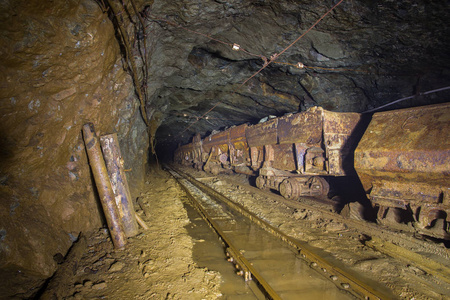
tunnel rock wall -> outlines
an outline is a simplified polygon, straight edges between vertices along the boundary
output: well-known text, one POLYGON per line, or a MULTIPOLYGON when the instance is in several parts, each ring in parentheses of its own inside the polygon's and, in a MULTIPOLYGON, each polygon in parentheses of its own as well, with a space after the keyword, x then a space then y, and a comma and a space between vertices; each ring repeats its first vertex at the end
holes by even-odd
MULTIPOLYGON (((234 42, 252 54, 263 55, 268 59, 274 54, 280 53, 305 32, 328 10, 340 1, 313 1, 273 0, 245 1, 236 0, 222 1, 195 1, 189 0, 171 1, 155 0, 148 12, 149 54, 149 67, 152 78, 148 85, 151 104, 164 114, 157 138, 163 149, 177 140, 187 143, 196 132, 206 135, 212 130, 247 122, 253 123, 270 114, 280 116, 288 112, 296 112, 316 105, 332 111, 362 112, 400 98, 447 86, 450 72, 448 8, 445 1, 433 1, 415 0, 398 2, 389 0, 373 2, 364 0, 344 1, 315 27, 277 59, 278 63, 272 63, 242 86, 241 85, 264 65, 260 57, 231 49, 234 42), (213 107, 207 118, 197 120, 213 107), (298 61, 307 67, 296 68, 298 61)), ((391 107, 396 108, 448 101, 448 92, 425 97, 419 96, 391 107)))
POLYGON ((139 102, 136 98, 131 77, 124 70, 120 52, 113 25, 101 7, 94 0, 20 1, 0 2, 0 108, 0 272, 3 292, 8 292, 8 284, 13 284, 26 295, 29 287, 50 276, 55 271, 57 264, 55 259, 65 255, 80 233, 94 230, 102 226, 102 217, 82 138, 81 128, 84 123, 93 122, 99 135, 118 132, 128 177, 134 196, 142 183, 147 157, 148 138, 145 125, 139 113, 139 102), (17 280, 23 280, 22 284, 17 284, 17 280))

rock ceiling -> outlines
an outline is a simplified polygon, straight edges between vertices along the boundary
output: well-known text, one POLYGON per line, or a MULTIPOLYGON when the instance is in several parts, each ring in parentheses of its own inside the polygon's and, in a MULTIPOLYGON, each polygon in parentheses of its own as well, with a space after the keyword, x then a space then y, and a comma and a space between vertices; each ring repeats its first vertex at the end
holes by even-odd
MULTIPOLYGON (((268 115, 280 116, 316 105, 335 111, 364 111, 406 96, 417 96, 390 107, 395 108, 450 101, 450 90, 425 95, 421 93, 450 86, 449 1, 345 0, 313 29, 263 70, 250 79, 272 55, 282 52, 338 1, 332 0, 315 1, 271 0, 181 0, 177 1, 147 0, 120 1, 84 0, 5 0, 0 3, 0 146, 0 268, 9 267, 0 274, 0 283, 26 291, 28 287, 41 285, 56 269, 55 254, 65 254, 80 233, 100 228, 102 220, 81 133, 82 124, 93 122, 99 135, 114 132, 118 134, 132 193, 136 198, 145 182, 149 136, 156 132, 156 144, 161 156, 169 158, 177 144, 189 142, 195 132, 205 135, 228 126, 257 122, 268 115), (130 45, 126 55, 118 33, 117 22, 122 19, 130 45), (138 69, 148 69, 148 76, 128 71, 130 56, 138 69), (146 34, 141 28, 130 3, 136 3, 137 11, 141 11, 146 34), (142 85, 145 91, 145 102, 137 99, 135 90, 142 85), (150 129, 144 124, 140 109, 143 102, 150 129), (113 13, 106 3, 113 3, 120 11, 113 13), (250 53, 233 50, 233 43, 250 53), (18 270, 25 276, 14 277, 18 270)), ((0 297, 11 289, 0 287, 0 297)))
MULTIPOLYGON (((249 52, 267 57, 280 52, 301 35, 338 1, 321 1, 184 1, 155 1, 147 13, 150 59, 149 63, 148 104, 149 114, 159 112, 161 124, 157 132, 157 142, 160 147, 173 146, 178 142, 187 143, 194 133, 208 134, 213 130, 248 122, 254 123, 266 115, 281 115, 319 105, 329 110, 362 112, 393 100, 450 85, 449 28, 448 24, 449 8, 443 1, 428 2, 424 1, 344 1, 313 29, 260 73, 248 81, 245 85, 240 85, 261 68, 264 62, 261 58, 241 51, 234 51, 230 45, 235 43, 249 52), (298 61, 305 65, 302 69, 296 67, 298 61), (198 33, 208 34, 209 38, 198 33), (214 107, 207 115, 203 115, 214 107)), ((393 108, 449 101, 449 91, 426 96, 419 96, 393 108)))

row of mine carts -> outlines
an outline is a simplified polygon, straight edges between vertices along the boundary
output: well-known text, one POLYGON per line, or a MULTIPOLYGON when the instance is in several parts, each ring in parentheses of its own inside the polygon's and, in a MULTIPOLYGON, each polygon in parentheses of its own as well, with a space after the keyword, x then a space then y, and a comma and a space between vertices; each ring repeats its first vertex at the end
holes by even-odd
POLYGON ((376 113, 372 115, 353 113, 330 112, 320 107, 313 107, 303 112, 287 115, 254 125, 245 124, 230 128, 201 139, 200 134, 194 137, 192 143, 181 146, 175 151, 175 162, 195 167, 216 175, 221 172, 235 172, 256 176, 257 188, 275 190, 288 199, 296 200, 303 196, 323 197, 335 195, 346 189, 349 195, 358 195, 350 192, 362 186, 363 199, 346 199, 351 202, 369 203, 370 210, 375 212, 379 222, 412 227, 416 231, 438 238, 449 239, 450 209, 450 157, 450 103, 376 113))

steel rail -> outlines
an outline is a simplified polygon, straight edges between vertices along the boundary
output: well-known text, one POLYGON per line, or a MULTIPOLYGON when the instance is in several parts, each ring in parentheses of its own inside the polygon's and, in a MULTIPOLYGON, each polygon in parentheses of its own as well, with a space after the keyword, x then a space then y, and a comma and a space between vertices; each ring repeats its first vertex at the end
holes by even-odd
POLYGON ((237 264, 243 270, 246 281, 251 279, 253 277, 257 282, 265 293, 270 299, 277 300, 281 300, 280 296, 276 292, 259 273, 252 265, 240 252, 233 244, 217 223, 213 220, 202 206, 195 198, 192 194, 183 183, 179 182, 182 180, 186 180, 195 186, 192 182, 181 174, 169 168, 169 173, 177 180, 182 188, 185 192, 192 204, 198 211, 202 217, 210 226, 216 233, 220 237, 222 241, 226 246, 227 250, 227 254, 233 257, 233 262, 237 264))
MULTIPOLYGON (((404 234, 413 234, 413 232, 398 232, 379 224, 375 224, 360 220, 347 218, 325 209, 308 204, 285 199, 284 197, 271 194, 271 196, 276 197, 278 201, 289 207, 294 208, 320 211, 325 216, 337 220, 353 228, 357 228, 361 232, 370 236, 370 239, 364 242, 365 245, 377 251, 394 258, 402 260, 423 270, 429 274, 450 284, 450 268, 448 264, 443 264, 430 258, 426 254, 420 253, 430 247, 425 242, 411 235, 404 234), (408 247, 414 247, 418 249, 417 251, 408 250, 408 247), (393 240, 397 241, 394 244, 393 240), (399 243, 402 245, 397 245, 399 243)), ((449 249, 434 248, 433 253, 448 260, 449 258, 449 249)), ((265 191, 252 187, 257 192, 262 193, 265 191)))
POLYGON ((376 284, 376 282, 367 278, 360 281, 361 275, 346 269, 339 263, 329 256, 325 258, 326 253, 316 254, 322 251, 305 243, 290 237, 257 216, 238 203, 234 202, 218 192, 193 178, 193 177, 178 170, 176 171, 192 184, 204 192, 227 204, 227 205, 240 213, 270 233, 279 238, 295 249, 304 259, 310 262, 310 267, 314 268, 327 277, 339 288, 346 291, 359 298, 364 299, 393 299, 397 297, 389 290, 376 284))

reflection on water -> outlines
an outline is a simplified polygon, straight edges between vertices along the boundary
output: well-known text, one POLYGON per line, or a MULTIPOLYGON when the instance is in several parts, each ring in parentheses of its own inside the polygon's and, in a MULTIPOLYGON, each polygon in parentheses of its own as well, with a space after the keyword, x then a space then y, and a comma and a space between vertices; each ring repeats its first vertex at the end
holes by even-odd
POLYGON ((237 299, 241 300, 254 299, 265 299, 262 293, 258 291, 256 285, 252 282, 246 283, 243 278, 237 275, 233 264, 226 260, 225 253, 222 243, 218 240, 217 236, 200 216, 192 206, 183 201, 191 223, 185 226, 189 234, 194 239, 193 258, 199 267, 205 267, 211 270, 219 272, 222 278, 222 282, 220 289, 224 299, 237 299))
MULTIPOLYGON (((210 199, 203 198, 202 204, 208 213, 228 236, 232 244, 237 247, 246 258, 276 292, 284 299, 353 299, 350 295, 336 288, 334 284, 316 271, 312 269, 291 250, 287 245, 283 245, 278 239, 240 215, 228 210, 227 206, 222 207, 210 199)), ((203 241, 195 243, 194 250, 194 259, 200 266, 204 266, 221 273, 223 277, 223 285, 221 289, 225 299, 247 299, 264 298, 262 294, 254 295, 252 290, 242 277, 238 277, 232 264, 225 261, 223 245, 217 240, 217 237, 191 206, 185 205, 192 223, 187 226, 188 231, 194 239, 203 241)))

